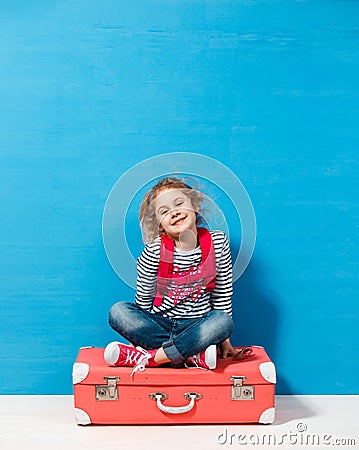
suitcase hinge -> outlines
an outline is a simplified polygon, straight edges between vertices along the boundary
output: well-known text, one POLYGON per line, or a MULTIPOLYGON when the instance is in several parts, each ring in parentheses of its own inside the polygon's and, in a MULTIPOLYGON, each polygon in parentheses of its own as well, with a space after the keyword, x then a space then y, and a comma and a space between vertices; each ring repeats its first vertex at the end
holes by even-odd
POLYGON ((96 400, 102 401, 105 400, 117 400, 118 398, 118 393, 117 382, 121 379, 118 377, 104 377, 104 379, 107 383, 107 385, 96 385, 96 400))
POLYGON ((231 399, 234 400, 254 400, 254 386, 243 386, 243 382, 246 380, 246 376, 232 376, 231 379, 233 381, 232 390, 232 394, 231 399))

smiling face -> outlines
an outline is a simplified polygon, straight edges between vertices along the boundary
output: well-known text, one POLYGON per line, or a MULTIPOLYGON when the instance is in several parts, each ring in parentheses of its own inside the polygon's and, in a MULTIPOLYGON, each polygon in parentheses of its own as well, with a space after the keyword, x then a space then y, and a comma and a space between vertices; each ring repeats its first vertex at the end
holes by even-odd
POLYGON ((190 198, 180 189, 162 189, 153 202, 156 216, 159 223, 159 229, 164 232, 175 241, 176 247, 182 247, 184 237, 189 235, 194 236, 197 242, 196 211, 190 198))

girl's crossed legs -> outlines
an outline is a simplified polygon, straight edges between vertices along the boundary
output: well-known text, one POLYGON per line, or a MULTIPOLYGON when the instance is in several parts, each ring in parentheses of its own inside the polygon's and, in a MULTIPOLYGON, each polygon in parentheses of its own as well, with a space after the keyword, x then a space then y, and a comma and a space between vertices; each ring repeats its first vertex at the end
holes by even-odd
POLYGON ((229 337, 233 329, 233 320, 226 312, 218 310, 211 310, 200 318, 188 319, 173 319, 154 314, 140 308, 135 303, 119 302, 110 309, 109 322, 111 327, 135 346, 140 346, 146 350, 159 349, 156 355, 156 362, 161 363, 171 361, 173 365, 182 366, 187 358, 199 353, 211 345, 220 343, 229 337))

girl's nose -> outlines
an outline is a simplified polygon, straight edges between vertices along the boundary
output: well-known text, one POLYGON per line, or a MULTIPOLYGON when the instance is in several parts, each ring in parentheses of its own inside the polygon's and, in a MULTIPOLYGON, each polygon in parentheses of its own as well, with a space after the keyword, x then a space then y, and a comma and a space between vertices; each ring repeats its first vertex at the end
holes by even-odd
POLYGON ((175 208, 171 210, 171 215, 172 217, 176 217, 179 213, 178 209, 175 208))

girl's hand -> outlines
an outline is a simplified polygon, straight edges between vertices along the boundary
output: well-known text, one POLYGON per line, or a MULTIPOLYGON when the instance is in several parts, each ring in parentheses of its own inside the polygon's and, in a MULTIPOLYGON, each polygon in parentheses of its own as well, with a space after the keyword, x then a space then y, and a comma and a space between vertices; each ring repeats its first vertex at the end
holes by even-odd
POLYGON ((220 356, 221 358, 225 358, 230 356, 234 357, 237 353, 237 352, 233 347, 231 343, 229 338, 226 339, 226 340, 219 344, 220 352, 220 356))

